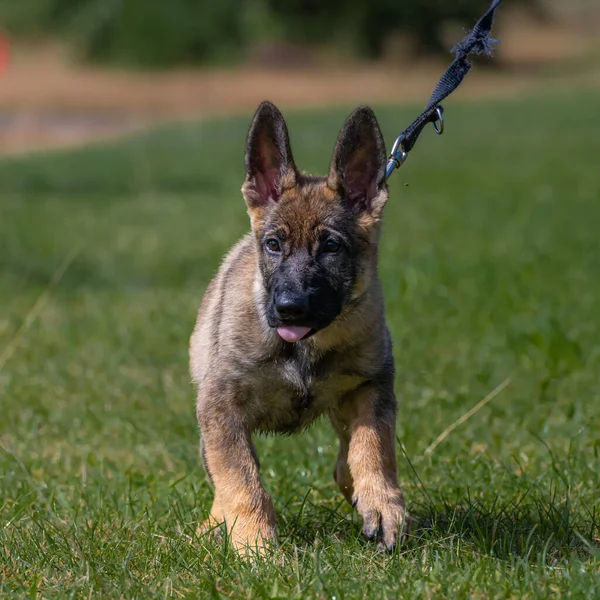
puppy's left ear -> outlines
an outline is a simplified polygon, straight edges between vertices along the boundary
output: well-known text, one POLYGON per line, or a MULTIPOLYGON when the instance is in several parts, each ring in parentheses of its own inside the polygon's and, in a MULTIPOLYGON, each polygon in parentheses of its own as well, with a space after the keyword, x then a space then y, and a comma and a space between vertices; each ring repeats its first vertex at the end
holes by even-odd
POLYGON ((333 155, 328 182, 329 186, 341 194, 347 207, 354 212, 371 216, 378 220, 389 195, 385 179, 386 157, 385 143, 373 110, 366 105, 356 109, 348 118, 338 138, 333 155))

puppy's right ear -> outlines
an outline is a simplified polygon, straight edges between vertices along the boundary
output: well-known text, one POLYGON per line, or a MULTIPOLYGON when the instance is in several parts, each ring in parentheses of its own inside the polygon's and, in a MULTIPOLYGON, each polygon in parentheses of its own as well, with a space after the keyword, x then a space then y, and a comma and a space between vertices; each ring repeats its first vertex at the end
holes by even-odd
POLYGON ((291 151, 288 132, 283 116, 273 104, 265 101, 260 104, 255 114, 248 133, 245 158, 246 178, 242 188, 242 192, 251 214, 255 211, 261 212, 272 202, 277 202, 285 188, 294 186, 297 172, 291 151))

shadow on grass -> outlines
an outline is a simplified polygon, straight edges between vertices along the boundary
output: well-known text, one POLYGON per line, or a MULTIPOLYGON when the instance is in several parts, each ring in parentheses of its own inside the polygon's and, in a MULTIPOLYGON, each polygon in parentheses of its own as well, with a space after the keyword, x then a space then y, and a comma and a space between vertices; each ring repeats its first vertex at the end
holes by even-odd
MULTIPOLYGON (((575 517, 566 502, 523 498, 501 507, 498 500, 489 505, 467 499, 463 502, 442 502, 438 504, 412 505, 413 526, 407 540, 397 551, 409 555, 429 546, 438 550, 468 546, 476 554, 487 555, 504 560, 519 558, 527 562, 555 566, 575 556, 584 559, 589 557, 600 558, 600 548, 597 542, 600 531, 600 522, 595 508, 589 511, 586 518, 575 517)), ((280 525, 282 540, 294 546, 307 547, 314 545, 316 539, 348 543, 372 544, 361 540, 360 519, 356 513, 351 513, 341 508, 342 504, 326 506, 303 503, 298 513, 290 515, 289 511, 282 511, 280 525)))
POLYGON ((600 556, 599 548, 593 540, 598 536, 599 523, 594 511, 590 511, 587 519, 576 517, 571 513, 568 503, 553 500, 547 501, 533 499, 528 502, 520 501, 501 507, 497 501, 490 505, 468 500, 461 504, 443 503, 441 507, 426 506, 418 512, 419 522, 413 532, 414 540, 420 545, 429 540, 436 542, 455 539, 470 545, 476 552, 507 560, 516 556, 532 562, 555 565, 577 554, 581 559, 591 555, 600 556))

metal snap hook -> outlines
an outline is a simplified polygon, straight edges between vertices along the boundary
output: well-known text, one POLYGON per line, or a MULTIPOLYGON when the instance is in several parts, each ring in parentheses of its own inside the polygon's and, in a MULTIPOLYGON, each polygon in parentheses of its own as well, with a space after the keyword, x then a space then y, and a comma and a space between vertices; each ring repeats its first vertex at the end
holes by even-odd
POLYGON ((433 126, 436 134, 440 135, 443 133, 444 129, 443 106, 438 106, 436 109, 437 119, 433 122, 433 126))
POLYGON ((388 179, 391 174, 395 169, 400 167, 405 161, 407 157, 407 152, 402 151, 402 142, 405 136, 401 135, 396 140, 391 151, 386 168, 386 173, 385 178, 388 179))

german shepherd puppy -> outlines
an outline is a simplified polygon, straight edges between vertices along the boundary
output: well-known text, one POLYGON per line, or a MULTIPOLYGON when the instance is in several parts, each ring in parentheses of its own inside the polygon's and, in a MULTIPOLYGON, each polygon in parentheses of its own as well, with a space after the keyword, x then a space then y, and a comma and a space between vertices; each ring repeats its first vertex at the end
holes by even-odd
POLYGON ((251 438, 253 432, 297 433, 324 414, 339 437, 339 452, 333 476, 345 498, 362 515, 364 536, 378 539, 378 547, 392 549, 409 522, 403 495, 398 485, 395 452, 396 401, 394 394, 394 365, 377 266, 381 216, 389 194, 385 181, 386 154, 384 141, 374 114, 369 107, 359 107, 348 118, 338 138, 327 178, 303 174, 295 167, 284 117, 274 105, 264 101, 257 109, 248 133, 245 161, 246 176, 242 191, 251 221, 251 231, 230 251, 205 293, 190 344, 190 369, 197 391, 197 415, 201 431, 201 452, 205 470, 216 491, 206 529, 225 522, 236 549, 263 548, 276 537, 276 519, 272 501, 259 479, 259 462, 251 438))

